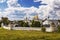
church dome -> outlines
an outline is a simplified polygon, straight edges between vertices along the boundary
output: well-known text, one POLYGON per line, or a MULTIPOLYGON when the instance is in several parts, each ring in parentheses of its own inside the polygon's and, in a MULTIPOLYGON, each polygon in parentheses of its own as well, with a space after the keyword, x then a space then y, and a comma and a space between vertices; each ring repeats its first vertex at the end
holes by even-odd
POLYGON ((36 16, 35 14, 34 19, 34 20, 38 20, 39 19, 37 14, 36 16))

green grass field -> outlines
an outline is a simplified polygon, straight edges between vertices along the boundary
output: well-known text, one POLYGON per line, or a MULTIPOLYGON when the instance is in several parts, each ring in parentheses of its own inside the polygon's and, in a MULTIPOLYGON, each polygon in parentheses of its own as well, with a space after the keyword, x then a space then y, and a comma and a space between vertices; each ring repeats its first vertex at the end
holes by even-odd
POLYGON ((7 30, 0 28, 0 40, 60 40, 60 33, 45 33, 47 32, 43 33, 45 32, 35 31, 28 31, 16 30, 7 30))

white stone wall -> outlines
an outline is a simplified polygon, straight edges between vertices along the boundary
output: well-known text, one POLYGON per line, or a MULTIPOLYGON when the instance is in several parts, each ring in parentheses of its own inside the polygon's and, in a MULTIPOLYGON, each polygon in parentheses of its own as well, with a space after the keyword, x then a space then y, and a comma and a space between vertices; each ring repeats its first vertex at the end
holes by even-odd
POLYGON ((11 30, 11 27, 9 27, 3 26, 4 30, 5 29, 11 30))
MULTIPOLYGON (((2 27, 5 29, 12 30, 10 29, 15 30, 32 30, 41 31, 41 28, 39 27, 11 27, 13 28, 4 26, 2 27)), ((52 29, 50 27, 46 27, 46 32, 52 32, 52 29)))

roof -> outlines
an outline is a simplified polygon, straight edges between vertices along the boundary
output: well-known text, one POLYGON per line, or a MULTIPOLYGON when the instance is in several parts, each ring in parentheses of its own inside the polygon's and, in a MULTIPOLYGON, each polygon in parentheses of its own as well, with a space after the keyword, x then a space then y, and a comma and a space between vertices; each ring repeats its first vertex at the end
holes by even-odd
POLYGON ((47 20, 43 22, 43 25, 45 25, 48 24, 46 25, 50 24, 48 20, 47 20))

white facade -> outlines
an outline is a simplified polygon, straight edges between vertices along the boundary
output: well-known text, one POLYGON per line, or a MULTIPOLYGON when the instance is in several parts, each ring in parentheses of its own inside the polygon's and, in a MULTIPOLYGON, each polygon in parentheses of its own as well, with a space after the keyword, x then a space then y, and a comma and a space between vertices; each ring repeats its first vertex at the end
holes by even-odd
POLYGON ((46 30, 48 32, 58 31, 57 30, 58 24, 58 20, 47 20, 43 22, 43 24, 45 27, 49 26, 48 27, 49 29, 46 28, 46 30), (54 23, 55 26, 53 27, 51 23, 54 23), (47 26, 46 26, 46 25, 47 25, 47 26))
POLYGON ((47 20, 43 22, 43 25, 47 25, 50 24, 48 20, 47 20))

